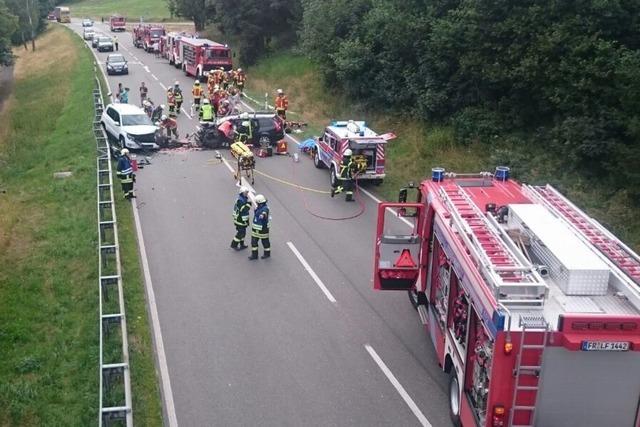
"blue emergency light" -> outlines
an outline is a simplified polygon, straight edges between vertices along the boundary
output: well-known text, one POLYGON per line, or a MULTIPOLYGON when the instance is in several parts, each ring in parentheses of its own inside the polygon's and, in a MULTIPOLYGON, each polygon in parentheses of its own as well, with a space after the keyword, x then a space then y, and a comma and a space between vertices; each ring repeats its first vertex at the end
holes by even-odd
POLYGON ((494 175, 496 180, 503 182, 509 181, 508 180, 510 176, 510 168, 506 166, 497 166, 494 175))
POLYGON ((432 168, 432 181, 435 182, 442 182, 444 178, 445 170, 446 169, 439 167, 435 167, 437 168, 432 168))

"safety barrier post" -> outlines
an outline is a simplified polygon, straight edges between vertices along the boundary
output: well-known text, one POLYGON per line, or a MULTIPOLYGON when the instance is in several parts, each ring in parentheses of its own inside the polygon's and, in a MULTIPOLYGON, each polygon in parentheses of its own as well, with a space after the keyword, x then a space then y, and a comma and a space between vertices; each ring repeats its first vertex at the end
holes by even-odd
POLYGON ((96 68, 95 85, 93 92, 95 113, 93 129, 97 147, 97 203, 98 225, 99 297, 99 312, 100 316, 99 327, 99 427, 115 424, 133 427, 132 401, 128 343, 117 222, 115 209, 111 154, 107 136, 101 125, 101 116, 104 108, 102 90, 96 68))

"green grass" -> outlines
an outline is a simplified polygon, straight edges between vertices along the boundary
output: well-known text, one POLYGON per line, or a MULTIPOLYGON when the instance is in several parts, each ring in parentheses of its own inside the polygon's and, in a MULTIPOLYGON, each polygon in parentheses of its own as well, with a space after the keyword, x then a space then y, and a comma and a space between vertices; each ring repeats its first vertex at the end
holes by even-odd
MULTIPOLYGON (((93 58, 79 38, 66 29, 55 26, 38 39, 36 53, 19 51, 14 92, 0 118, 0 263, 0 348, 3 352, 0 369, 0 426, 51 425, 78 426, 95 425, 98 417, 98 329, 97 242, 95 178, 95 144, 92 131, 93 109, 91 92, 93 88, 93 58), (72 171, 74 176, 64 179, 52 179, 56 171, 72 171)), ((143 296, 135 249, 135 238, 130 233, 130 215, 124 210, 120 215, 122 252, 125 259, 127 306, 134 399, 134 415, 139 425, 161 425, 161 417, 143 296)))
POLYGON ((141 16, 147 21, 177 20, 181 19, 171 18, 166 1, 160 0, 80 0, 82 1, 65 3, 70 8, 71 16, 78 18, 90 17, 99 20, 101 16, 107 18, 113 14, 119 14, 126 17, 129 21, 138 21, 141 16))
POLYGON ((563 168, 559 159, 540 147, 530 146, 515 146, 505 141, 499 141, 491 145, 478 144, 462 145, 455 142, 452 129, 442 125, 432 125, 401 115, 385 115, 381 111, 364 108, 357 100, 349 99, 334 90, 327 89, 317 68, 305 57, 288 52, 283 52, 264 59, 255 66, 248 68, 247 94, 264 104, 264 93, 269 93, 268 101, 272 106, 276 88, 282 88, 287 92, 292 113, 287 115, 293 120, 308 122, 308 131, 297 136, 301 138, 319 135, 325 125, 332 119, 345 119, 366 120, 372 128, 380 133, 393 130, 399 137, 387 144, 387 178, 378 191, 384 199, 396 200, 398 189, 409 181, 419 182, 429 176, 432 167, 441 166, 450 171, 464 172, 493 171, 496 165, 503 164, 511 166, 515 177, 524 181, 534 183, 552 183, 578 205, 624 240, 631 243, 636 249, 640 249, 640 217, 636 215, 630 198, 625 191, 615 191, 591 181, 574 172, 563 168))

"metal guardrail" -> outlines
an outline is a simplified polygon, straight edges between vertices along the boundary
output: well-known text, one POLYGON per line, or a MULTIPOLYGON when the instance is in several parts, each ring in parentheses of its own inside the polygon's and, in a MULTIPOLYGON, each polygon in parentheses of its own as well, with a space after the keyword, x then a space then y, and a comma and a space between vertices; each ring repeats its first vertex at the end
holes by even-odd
POLYGON ((107 137, 101 125, 100 120, 104 108, 101 85, 98 76, 98 69, 94 68, 96 73, 95 80, 96 84, 93 93, 95 113, 93 129, 97 145, 97 201, 98 223, 99 293, 100 332, 99 351, 100 386, 99 393, 99 426, 123 425, 133 427, 132 401, 128 343, 117 222, 115 208, 111 155, 107 137))

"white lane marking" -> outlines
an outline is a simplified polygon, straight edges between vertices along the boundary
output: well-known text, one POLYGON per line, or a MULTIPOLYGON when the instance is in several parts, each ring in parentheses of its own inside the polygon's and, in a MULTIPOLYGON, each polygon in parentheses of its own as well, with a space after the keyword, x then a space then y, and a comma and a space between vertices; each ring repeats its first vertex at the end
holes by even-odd
MULTIPOLYGON (((149 268, 141 227, 138 211, 137 201, 133 198, 133 202, 134 223, 136 228, 139 250, 142 263, 145 281, 145 286, 152 323, 152 327, 156 353, 158 361, 162 386, 162 395, 164 399, 164 404, 168 419, 168 423, 170 427, 177 427, 178 425, 169 374, 160 326, 156 303, 149 268)), ((109 93, 111 93, 109 81, 103 68, 99 67, 101 71, 109 93)), ((94 56, 98 61, 98 56, 96 52, 92 50, 94 56)))
POLYGON ((141 257, 150 316, 152 321, 152 326, 162 385, 163 395, 165 402, 165 407, 167 414, 170 427, 177 427, 178 425, 168 368, 157 308, 147 256, 139 216, 137 203, 136 199, 133 199, 133 211, 139 249, 141 257))
POLYGON ((159 80, 156 75, 152 73, 151 75, 153 79, 154 78, 157 82, 159 80))
POLYGON ((376 351, 368 344, 365 344, 364 347, 388 379, 389 380, 417 418, 421 425, 425 427, 431 427, 430 423, 407 392, 387 366, 378 355, 376 351))
MULTIPOLYGON (((149 67, 145 65, 144 67, 143 67, 146 72, 150 73, 150 71, 149 67)), ((142 66, 142 63, 141 64, 142 66)))
POLYGON ((182 107, 181 107, 181 111, 183 111, 191 121, 194 118, 182 107))
POLYGON ((310 275, 315 282, 325 295, 330 302, 336 303, 336 299, 334 297, 310 266, 297 249, 292 242, 286 242, 290 249, 298 259, 305 269, 310 275))
POLYGON ((167 90, 167 88, 163 83, 159 82, 159 85, 165 90, 167 90))

